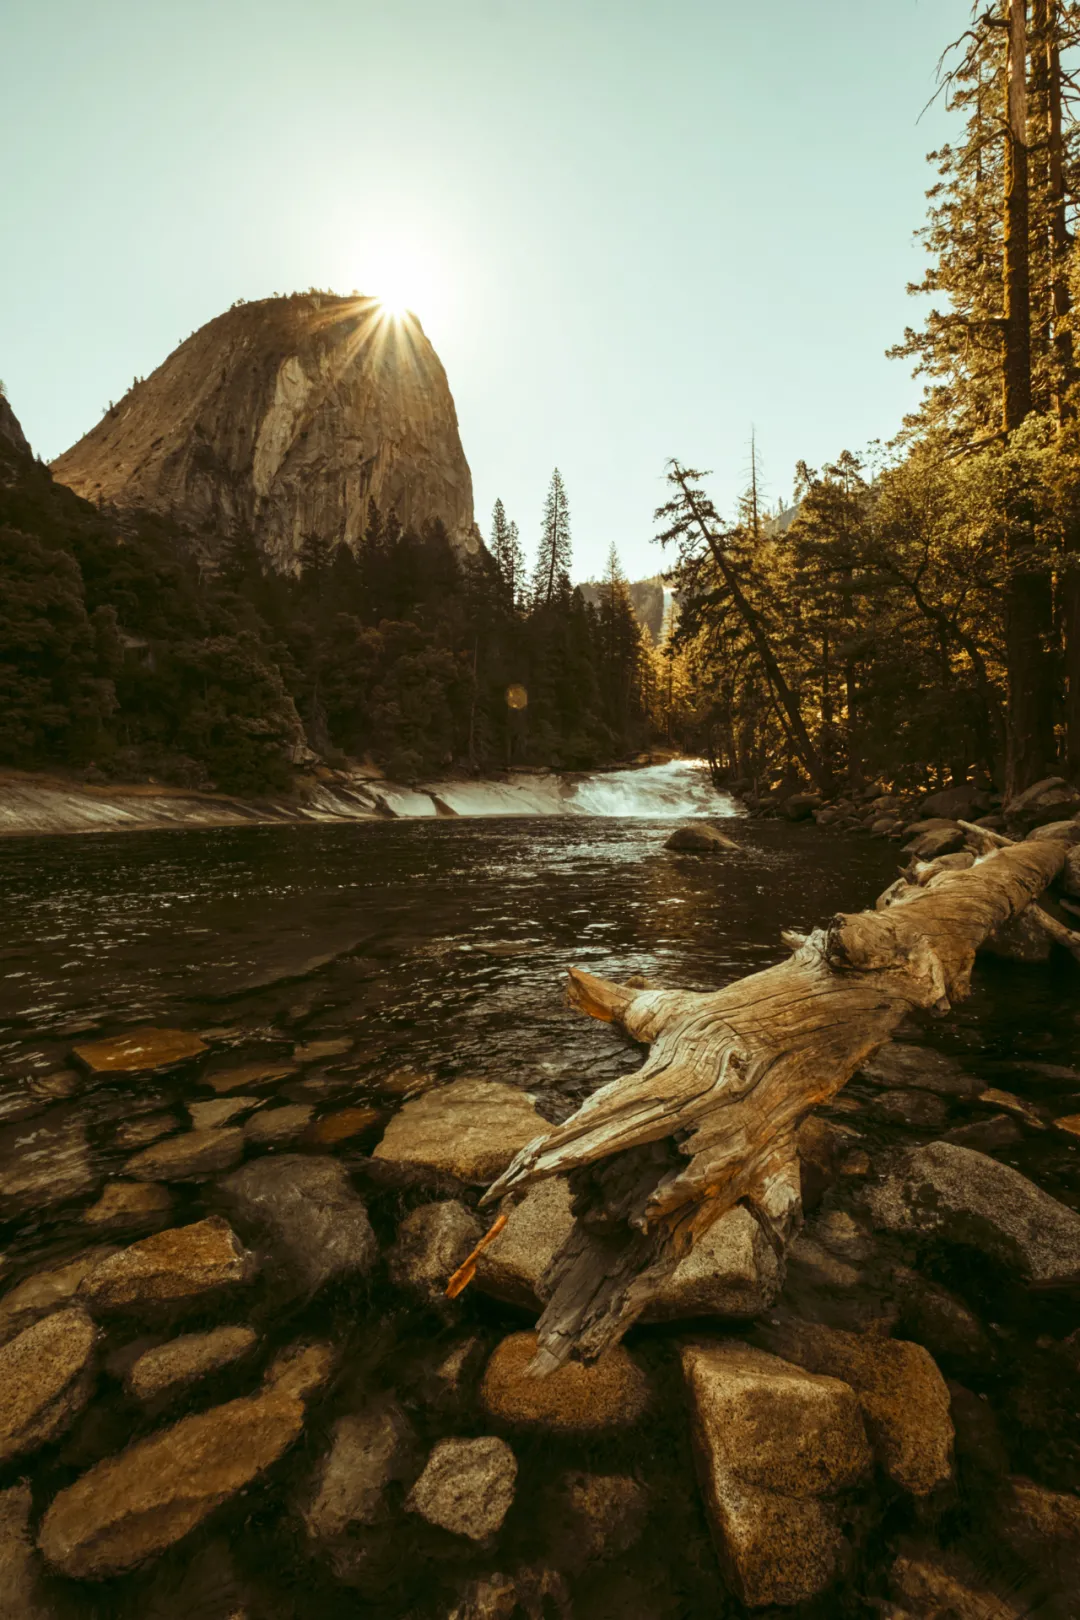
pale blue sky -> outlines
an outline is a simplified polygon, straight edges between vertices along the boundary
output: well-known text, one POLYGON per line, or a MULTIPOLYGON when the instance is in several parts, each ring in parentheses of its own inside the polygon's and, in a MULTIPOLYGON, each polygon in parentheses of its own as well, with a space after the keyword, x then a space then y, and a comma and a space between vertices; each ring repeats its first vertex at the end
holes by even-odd
POLYGON ((661 553, 648 543, 667 456, 714 469, 713 495, 729 511, 744 481, 751 422, 756 426, 769 500, 788 495, 796 458, 815 463, 893 432, 918 391, 904 364, 883 358, 917 308, 903 291, 922 264, 911 235, 923 217, 927 153, 949 123, 938 107, 916 120, 932 89, 935 58, 969 16, 969 0, 398 0, 376 5, 363 0, 7 0, 0 15, 0 149, 5 153, 0 271, 0 377, 36 451, 50 458, 86 431, 135 374, 148 374, 182 338, 234 301, 316 285, 377 294, 399 280, 448 369, 484 532, 497 494, 532 548, 550 469, 558 463, 568 484, 578 578, 597 572, 613 539, 633 577, 657 570, 661 553))

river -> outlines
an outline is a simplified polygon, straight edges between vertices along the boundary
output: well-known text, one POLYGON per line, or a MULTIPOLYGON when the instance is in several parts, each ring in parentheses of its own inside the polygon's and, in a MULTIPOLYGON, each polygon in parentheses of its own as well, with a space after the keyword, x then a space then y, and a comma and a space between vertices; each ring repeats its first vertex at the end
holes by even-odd
MULTIPOLYGON (((556 814, 506 817, 491 813, 357 822, 18 839, 0 842, 0 1173, 43 1124, 76 1116, 86 1132, 98 1187, 131 1157, 131 1122, 168 1113, 175 1129, 201 1084, 193 1069, 65 1096, 49 1077, 71 1076, 71 1045, 147 1023, 218 1032, 235 1064, 290 1056, 295 1044, 342 1041, 348 1050, 310 1064, 281 1083, 281 1101, 313 1103, 317 1114, 362 1104, 385 1108, 389 1071, 497 1080, 527 1089, 548 1119, 561 1120, 595 1087, 639 1065, 640 1052, 614 1030, 569 1010, 562 975, 571 963, 617 979, 638 973, 666 985, 709 989, 782 959, 781 928, 807 929, 839 910, 867 907, 896 873, 896 848, 800 825, 750 820, 710 786, 703 768, 683 765, 576 780, 556 814), (741 846, 731 857, 705 861, 671 855, 663 846, 671 826, 692 815, 723 823, 741 846)), ((152 1572, 98 1587, 61 1581, 54 1596, 64 1619, 99 1616, 271 1620, 347 1615, 444 1617, 431 1595, 444 1579, 492 1567, 490 1554, 446 1566, 433 1587, 401 1577, 401 1592, 364 1607, 320 1572, 310 1580, 278 1518, 295 1486, 287 1472, 259 1488, 250 1540, 232 1510, 229 1572, 181 1603, 152 1572)), ((989 965, 978 970, 973 998, 944 1022, 907 1032, 952 1054, 1034 1100, 1069 1084, 1015 1073, 1018 1064, 1074 1065, 1079 1042, 1070 971, 989 965)), ((584 1579, 576 1619, 695 1620, 726 1613, 697 1503, 681 1497, 628 1574, 605 1584, 584 1579), (687 1536, 695 1568, 684 1569, 687 1536)), ((5 1288, 85 1248, 84 1199, 27 1208, 3 1228, 5 1288)), ((41 1506, 83 1467, 147 1428, 109 1383, 98 1430, 91 1408, 67 1449, 49 1447, 23 1465, 41 1506)), ((409 1353, 415 1336, 446 1331, 406 1315, 378 1289, 347 1301, 346 1335, 366 1367, 409 1353)), ((1080 1202, 1074 1150, 1026 1137, 1000 1155, 1074 1207, 1080 1202)), ((483 1333, 508 1330, 497 1306, 470 1299, 464 1307, 483 1333)), ((272 1346, 310 1323, 328 1330, 320 1307, 266 1333, 272 1346)), ((873 1118, 860 1123, 868 1145, 912 1136, 873 1118)), ((359 1175, 379 1129, 339 1150, 359 1175)), ((183 1191, 185 1219, 198 1220, 213 1192, 196 1185, 183 1191)), ((392 1235, 396 1208, 374 1198, 376 1232, 392 1235)), ((647 1458, 604 1453, 607 1460, 648 1474, 647 1458)), ((875 1093, 856 1079, 851 1106, 865 1109, 875 1093)), ((686 1447, 657 1467, 690 1471, 686 1447)), ((213 1523, 193 1545, 215 1548, 213 1523)))

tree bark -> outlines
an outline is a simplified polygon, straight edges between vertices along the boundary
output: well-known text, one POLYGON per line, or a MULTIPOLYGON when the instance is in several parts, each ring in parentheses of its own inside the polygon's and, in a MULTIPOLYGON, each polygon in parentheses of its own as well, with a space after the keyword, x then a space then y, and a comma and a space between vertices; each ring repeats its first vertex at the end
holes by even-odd
POLYGON ((620 1339, 676 1265, 714 1221, 740 1202, 749 1208, 779 1251, 802 1224, 796 1129, 808 1113, 835 1094, 914 1007, 942 1012, 967 994, 976 950, 989 934, 1037 896, 1061 869, 1068 845, 1048 838, 993 849, 969 869, 935 872, 925 884, 883 896, 877 910, 838 916, 808 937, 784 936, 795 952, 788 961, 708 994, 621 986, 572 969, 570 1000, 597 1019, 616 1022, 651 1050, 641 1069, 600 1089, 562 1124, 525 1147, 482 1200, 515 1202, 530 1186, 552 1175, 569 1175, 576 1226, 547 1272, 548 1303, 540 1319, 535 1371, 542 1375, 571 1357, 591 1362, 620 1339))

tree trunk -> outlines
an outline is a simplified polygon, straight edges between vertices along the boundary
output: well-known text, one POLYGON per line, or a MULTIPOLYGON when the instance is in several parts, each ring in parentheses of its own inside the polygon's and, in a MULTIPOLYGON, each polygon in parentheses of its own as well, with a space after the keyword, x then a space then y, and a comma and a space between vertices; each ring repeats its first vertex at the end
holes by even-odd
POLYGON ((569 1119, 523 1149, 482 1201, 512 1200, 546 1177, 569 1174, 576 1225, 548 1270, 534 1371, 542 1375, 570 1357, 592 1361, 618 1341, 696 1240, 738 1202, 748 1206, 778 1250, 790 1240, 802 1222, 796 1130, 807 1114, 834 1095, 915 1007, 941 1012, 967 994, 976 950, 986 937, 1042 891, 1062 867, 1068 845, 1056 839, 1040 839, 993 850, 968 870, 945 870, 871 911, 839 916, 807 937, 784 936, 794 953, 788 961, 708 994, 621 986, 572 969, 570 998, 578 1008, 601 1020, 616 1022, 651 1049, 643 1067, 595 1092, 569 1119))
MULTIPOLYGON (((1008 579, 1005 608, 1005 628, 1008 687, 1006 797, 1012 797, 1046 774, 1053 759, 1053 692, 1050 650, 1052 631, 1052 597, 1049 573, 1040 563, 1030 499, 1020 490, 1006 511, 1008 579)), ((1032 408, 1028 141, 1027 130, 1027 0, 1007 0, 1006 117, 1004 175, 1002 425, 1007 435, 1018 429, 1032 408)))

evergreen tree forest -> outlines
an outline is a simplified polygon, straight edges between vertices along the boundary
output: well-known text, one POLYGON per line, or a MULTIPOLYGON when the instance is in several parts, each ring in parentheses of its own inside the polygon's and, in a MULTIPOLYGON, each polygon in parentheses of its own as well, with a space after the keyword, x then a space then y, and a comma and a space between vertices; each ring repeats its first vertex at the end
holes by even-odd
POLYGON ((103 513, 63 486, 15 438, 0 433, 0 764, 22 768, 67 767, 102 780, 156 780, 192 787, 248 794, 288 790, 300 769, 368 760, 404 782, 449 769, 483 771, 515 766, 589 768, 628 756, 651 736, 657 654, 638 626, 616 557, 593 605, 570 586, 570 511, 562 478, 553 474, 531 584, 517 528, 497 501, 489 546, 454 547, 438 524, 416 534, 371 506, 361 545, 332 549, 314 536, 303 544, 297 574, 269 570, 252 536, 229 536, 197 551, 159 520, 103 513))
POLYGON ((955 141, 930 154, 933 176, 922 240, 929 258, 925 278, 910 290, 933 303, 892 352, 926 380, 921 404, 872 464, 845 449, 821 469, 798 465, 795 518, 762 512, 756 472, 736 522, 723 522, 705 491, 704 475, 676 461, 669 467, 670 499, 656 515, 680 591, 682 616, 676 644, 688 690, 681 721, 725 780, 809 782, 822 791, 879 778, 910 787, 982 778, 1010 795, 1055 772, 1080 780, 1080 355, 1073 331, 1080 267, 1075 238, 1080 152, 1073 59, 1080 39, 1080 7, 1063 0, 997 0, 974 8, 970 29, 944 52, 938 79, 958 128, 955 141))

